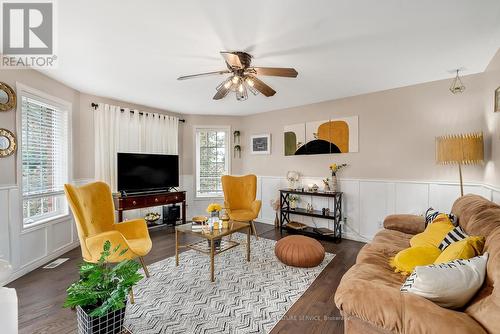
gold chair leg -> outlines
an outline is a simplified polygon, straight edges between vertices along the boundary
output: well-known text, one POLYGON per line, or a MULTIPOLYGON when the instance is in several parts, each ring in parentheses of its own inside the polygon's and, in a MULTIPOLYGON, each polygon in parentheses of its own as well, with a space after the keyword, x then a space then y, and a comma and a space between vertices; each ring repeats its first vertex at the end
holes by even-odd
POLYGON ((139 257, 140 263, 142 264, 144 271, 145 274, 148 279, 150 276, 148 269, 144 261, 143 257, 139 257))
POLYGON ((254 234, 256 238, 257 241, 259 239, 256 228, 254 222, 255 221, 251 221, 251 226, 254 234))
POLYGON ((131 304, 135 304, 135 302, 132 287, 129 292, 130 302, 131 304))
MULTIPOLYGON (((230 229, 232 230, 234 225, 234 223, 235 222, 231 221, 230 229)), ((232 239, 232 234, 230 234, 228 238, 229 241, 233 240, 232 239)))

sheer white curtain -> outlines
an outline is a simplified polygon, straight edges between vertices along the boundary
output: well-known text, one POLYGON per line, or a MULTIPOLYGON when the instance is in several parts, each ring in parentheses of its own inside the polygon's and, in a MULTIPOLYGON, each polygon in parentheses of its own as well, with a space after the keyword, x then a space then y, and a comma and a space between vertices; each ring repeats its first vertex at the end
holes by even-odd
POLYGON ((105 104, 99 104, 94 113, 95 151, 95 171, 96 179, 108 183, 114 192, 117 188, 117 152, 124 152, 149 153, 168 154, 178 154, 178 128, 179 118, 162 114, 141 112, 125 108, 122 113, 121 107, 105 104))

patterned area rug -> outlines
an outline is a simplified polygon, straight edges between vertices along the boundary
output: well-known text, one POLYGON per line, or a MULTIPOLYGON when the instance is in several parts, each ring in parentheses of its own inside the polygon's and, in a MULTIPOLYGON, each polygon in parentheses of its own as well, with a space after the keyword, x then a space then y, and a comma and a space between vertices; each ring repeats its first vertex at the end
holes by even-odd
MULTIPOLYGON (((171 257, 149 266, 151 277, 143 280, 134 288, 135 304, 127 306, 125 325, 132 334, 170 333, 268 333, 307 289, 335 255, 327 252, 322 264, 315 268, 306 269, 290 267, 283 264, 274 256, 275 241, 262 238, 256 240, 252 236, 251 251, 251 262, 246 262, 246 245, 240 245, 215 257, 215 283, 209 281, 209 256, 192 250, 180 254, 180 266, 175 268, 175 257, 171 257)), ((245 242, 246 238, 238 234, 232 238, 245 242)))

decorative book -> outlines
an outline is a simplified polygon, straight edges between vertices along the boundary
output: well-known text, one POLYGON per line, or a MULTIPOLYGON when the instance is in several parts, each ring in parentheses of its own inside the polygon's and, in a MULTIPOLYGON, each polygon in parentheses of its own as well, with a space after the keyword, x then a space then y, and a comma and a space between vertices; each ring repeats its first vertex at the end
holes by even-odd
POLYGON ((308 225, 305 225, 305 224, 293 221, 290 221, 286 226, 293 229, 300 230, 304 229, 308 227, 308 225))
POLYGON ((334 235, 334 231, 331 230, 327 228, 314 228, 313 231, 319 234, 324 235, 334 235))

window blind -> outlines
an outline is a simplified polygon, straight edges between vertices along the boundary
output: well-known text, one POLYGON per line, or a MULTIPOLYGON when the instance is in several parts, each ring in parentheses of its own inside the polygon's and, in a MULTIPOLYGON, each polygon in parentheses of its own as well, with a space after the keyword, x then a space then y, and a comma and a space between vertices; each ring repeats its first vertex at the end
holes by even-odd
POLYGON ((33 99, 29 97, 23 96, 22 101, 22 179, 23 199, 28 199, 59 195, 63 193, 63 185, 68 182, 68 112, 61 108, 33 99))
POLYGON ((218 196, 222 195, 221 175, 227 174, 228 170, 229 157, 228 155, 229 149, 228 144, 229 140, 227 131, 219 129, 198 129, 196 134, 197 158, 197 196, 218 196))

